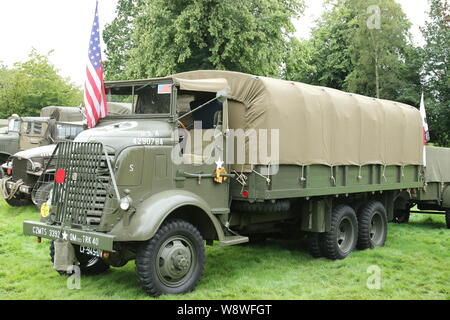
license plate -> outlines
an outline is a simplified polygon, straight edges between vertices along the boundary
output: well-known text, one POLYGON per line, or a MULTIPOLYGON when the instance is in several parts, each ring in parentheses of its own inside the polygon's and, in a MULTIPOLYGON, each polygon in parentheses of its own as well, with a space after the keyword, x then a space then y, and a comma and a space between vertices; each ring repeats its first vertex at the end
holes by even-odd
POLYGON ((85 254, 87 255, 101 258, 103 253, 103 251, 99 249, 82 246, 80 246, 80 253, 85 254))

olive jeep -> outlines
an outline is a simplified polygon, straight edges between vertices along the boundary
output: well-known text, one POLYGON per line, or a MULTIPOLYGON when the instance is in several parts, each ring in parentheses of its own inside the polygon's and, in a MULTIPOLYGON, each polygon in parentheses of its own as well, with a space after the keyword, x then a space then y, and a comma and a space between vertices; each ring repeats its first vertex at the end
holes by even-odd
MULTIPOLYGON (((356 248, 365 249, 383 246, 387 238, 387 223, 394 220, 395 212, 402 209, 404 190, 413 193, 423 187, 423 150, 422 121, 418 110, 408 105, 351 94, 332 89, 227 71, 193 71, 163 78, 105 83, 109 103, 122 102, 132 103, 132 115, 106 116, 95 128, 83 131, 71 142, 60 142, 56 148, 55 170, 49 180, 54 181, 51 194, 42 205, 40 222, 26 220, 23 225, 24 234, 52 240, 50 249, 54 270, 65 272, 77 264, 82 273, 102 273, 111 266, 119 267, 135 259, 137 279, 145 291, 151 295, 186 293, 193 290, 201 277, 205 261, 205 244, 234 245, 270 235, 300 234, 306 237, 311 255, 335 260, 347 258, 356 248), (264 152, 269 147, 270 156, 264 152)), ((49 174, 43 173, 36 185, 42 183, 49 174)))

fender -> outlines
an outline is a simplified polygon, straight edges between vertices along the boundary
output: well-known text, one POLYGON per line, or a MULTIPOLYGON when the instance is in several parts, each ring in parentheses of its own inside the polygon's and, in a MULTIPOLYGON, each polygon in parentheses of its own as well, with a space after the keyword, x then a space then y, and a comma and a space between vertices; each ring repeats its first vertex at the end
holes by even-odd
POLYGON ((12 154, 10 154, 6 152, 0 152, 0 163, 1 161, 0 165, 6 163, 11 155, 12 154))
POLYGON ((442 207, 446 209, 450 208, 450 185, 447 185, 444 189, 442 195, 442 207))
POLYGON ((123 224, 124 219, 121 219, 108 234, 115 236, 115 241, 146 241, 153 237, 167 217, 177 209, 186 206, 192 206, 200 209, 209 220, 214 227, 219 241, 223 241, 225 237, 219 221, 212 213, 210 207, 202 198, 195 194, 184 190, 169 190, 153 195, 145 200, 136 207, 136 212, 132 215, 128 227, 123 224))

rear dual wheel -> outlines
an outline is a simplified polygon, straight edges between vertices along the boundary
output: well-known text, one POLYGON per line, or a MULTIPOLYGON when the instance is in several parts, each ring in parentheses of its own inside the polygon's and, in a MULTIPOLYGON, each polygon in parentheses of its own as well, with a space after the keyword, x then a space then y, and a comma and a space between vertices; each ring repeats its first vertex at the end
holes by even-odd
POLYGON ((362 250, 379 246, 384 246, 386 240, 387 234, 387 216, 386 211, 382 203, 378 201, 370 201, 362 207, 358 213, 358 224, 359 228, 358 235, 358 243, 357 247, 362 250))
POLYGON ((343 259, 349 255, 353 251, 356 246, 358 238, 358 224, 356 215, 354 209, 347 205, 338 205, 332 210, 330 225, 330 231, 323 233, 309 233, 307 239, 308 249, 311 255, 316 258, 323 257, 334 260, 343 259))
POLYGON ((379 201, 370 201, 359 206, 358 215, 353 208, 347 205, 339 205, 333 209, 331 217, 330 227, 330 231, 323 233, 309 233, 307 241, 310 254, 315 258, 324 257, 334 260, 339 259, 343 259, 349 255, 355 248, 362 249, 372 248, 384 245, 387 235, 387 217, 385 208, 379 201))

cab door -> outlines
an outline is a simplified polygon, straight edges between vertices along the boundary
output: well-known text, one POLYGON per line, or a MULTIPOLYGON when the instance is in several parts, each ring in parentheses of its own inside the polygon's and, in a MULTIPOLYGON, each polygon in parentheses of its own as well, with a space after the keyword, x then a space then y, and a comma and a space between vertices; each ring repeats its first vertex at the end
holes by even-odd
POLYGON ((229 196, 230 178, 228 175, 230 171, 230 165, 226 163, 226 146, 224 134, 226 125, 223 121, 223 114, 227 112, 226 103, 224 103, 223 111, 215 115, 215 120, 216 124, 214 128, 206 129, 195 127, 190 130, 184 130, 184 142, 182 148, 182 163, 175 167, 175 186, 194 193, 206 201, 212 209, 214 214, 229 214, 229 196))

